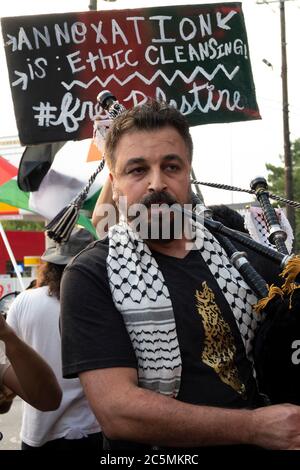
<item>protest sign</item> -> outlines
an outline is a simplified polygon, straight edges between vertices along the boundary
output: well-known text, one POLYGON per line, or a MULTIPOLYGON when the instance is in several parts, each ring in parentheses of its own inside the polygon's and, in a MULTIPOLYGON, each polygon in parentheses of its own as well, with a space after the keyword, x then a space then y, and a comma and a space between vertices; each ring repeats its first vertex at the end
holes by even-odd
POLYGON ((11 88, 20 140, 24 145, 87 138, 92 136, 92 120, 100 113, 101 117, 106 117, 96 98, 99 92, 108 88, 125 107, 129 108, 152 97, 172 103, 186 116, 191 126, 210 123, 242 121, 260 118, 255 95, 244 19, 240 2, 221 4, 194 5, 106 11, 98 11, 5 18, 1 20, 11 88))

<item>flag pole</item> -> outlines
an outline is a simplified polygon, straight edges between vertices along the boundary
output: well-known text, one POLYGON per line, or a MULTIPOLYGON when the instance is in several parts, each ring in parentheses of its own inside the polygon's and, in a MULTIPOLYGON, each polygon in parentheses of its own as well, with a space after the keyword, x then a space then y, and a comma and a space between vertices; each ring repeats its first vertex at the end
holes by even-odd
POLYGON ((23 280, 16 262, 16 260, 12 251, 8 240, 4 230, 1 221, 0 224, 0 233, 2 237, 3 241, 9 255, 9 256, 14 268, 14 270, 16 274, 21 287, 21 290, 24 291, 25 289, 24 285, 23 280))

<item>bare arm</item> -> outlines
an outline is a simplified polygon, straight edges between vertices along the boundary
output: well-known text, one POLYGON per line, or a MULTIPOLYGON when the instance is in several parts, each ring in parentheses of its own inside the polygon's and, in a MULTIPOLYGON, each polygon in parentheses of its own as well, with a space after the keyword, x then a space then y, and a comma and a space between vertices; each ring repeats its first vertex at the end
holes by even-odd
POLYGON ((51 411, 57 409, 60 404, 62 393, 54 373, 48 364, 28 345, 21 340, 15 333, 11 327, 7 324, 2 315, 0 315, 0 339, 5 342, 6 349, 6 353, 11 365, 5 372, 3 378, 4 385, 22 398, 32 406, 42 411, 51 411))
POLYGON ((278 405, 254 410, 234 410, 205 406, 190 405, 138 387, 136 370, 126 368, 114 368, 89 371, 80 374, 80 379, 91 406, 107 437, 111 439, 132 441, 164 446, 181 447, 191 447, 215 445, 244 444, 250 444, 275 449, 300 448, 300 408, 292 405, 278 405))
POLYGON ((113 225, 117 222, 118 216, 118 210, 113 200, 112 188, 110 179, 108 178, 105 183, 101 191, 98 199, 95 206, 92 216, 92 223, 101 239, 103 238, 102 231, 99 224, 103 221, 104 228, 107 233, 109 226, 113 225), (111 205, 109 215, 105 209, 106 205, 111 205))

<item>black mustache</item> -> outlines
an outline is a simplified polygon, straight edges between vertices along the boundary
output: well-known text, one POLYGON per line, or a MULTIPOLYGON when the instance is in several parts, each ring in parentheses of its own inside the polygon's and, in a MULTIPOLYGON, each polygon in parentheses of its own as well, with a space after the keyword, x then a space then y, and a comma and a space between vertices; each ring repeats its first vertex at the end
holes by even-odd
POLYGON ((165 204, 170 206, 174 204, 177 204, 177 200, 169 194, 165 192, 161 191, 157 191, 147 195, 140 202, 140 204, 143 204, 146 208, 150 208, 152 206, 150 205, 159 204, 165 204))

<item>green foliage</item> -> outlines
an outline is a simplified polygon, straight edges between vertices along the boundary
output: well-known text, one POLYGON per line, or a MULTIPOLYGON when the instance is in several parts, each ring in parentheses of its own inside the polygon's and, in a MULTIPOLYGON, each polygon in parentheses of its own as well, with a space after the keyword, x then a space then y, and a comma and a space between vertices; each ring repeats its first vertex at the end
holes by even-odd
POLYGON ((34 221, 12 220, 7 220, 9 221, 2 220, 2 225, 5 231, 44 231, 45 225, 46 224, 42 221, 34 221))
MULTIPOLYGON (((284 160, 283 156, 279 156, 282 163, 282 166, 277 167, 270 164, 266 164, 266 168, 269 172, 268 177, 268 183, 270 192, 272 192, 278 195, 285 197, 284 168, 284 160)), ((294 201, 300 201, 300 137, 291 144, 292 159, 293 165, 293 173, 294 195, 294 201)), ((296 242, 296 246, 299 251, 300 245, 300 209, 295 209, 296 225, 295 236, 296 242)), ((285 205, 276 202, 275 206, 282 206, 285 205)))

